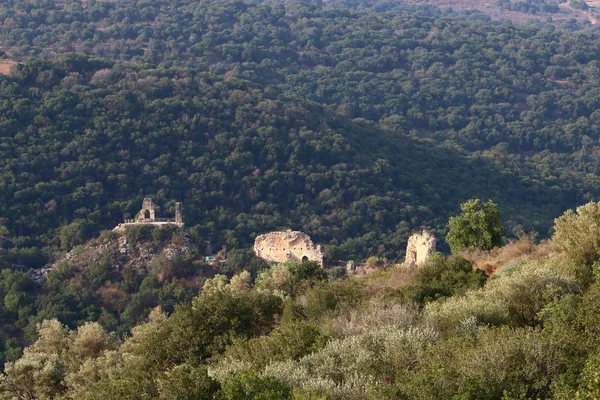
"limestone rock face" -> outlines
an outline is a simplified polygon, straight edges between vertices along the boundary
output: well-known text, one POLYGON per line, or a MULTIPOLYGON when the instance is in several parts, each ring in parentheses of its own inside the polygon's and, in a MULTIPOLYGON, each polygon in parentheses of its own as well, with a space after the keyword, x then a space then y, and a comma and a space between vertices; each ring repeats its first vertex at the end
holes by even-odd
POLYGON ((303 261, 315 261, 323 266, 323 253, 320 246, 313 243, 309 236, 302 232, 287 230, 288 231, 273 232, 257 236, 254 245, 254 251, 257 256, 262 258, 268 262, 284 262, 288 260, 303 261))
POLYGON ((418 266, 424 264, 431 254, 436 251, 436 239, 430 232, 424 231, 421 233, 414 234, 409 238, 406 251, 405 264, 418 266))

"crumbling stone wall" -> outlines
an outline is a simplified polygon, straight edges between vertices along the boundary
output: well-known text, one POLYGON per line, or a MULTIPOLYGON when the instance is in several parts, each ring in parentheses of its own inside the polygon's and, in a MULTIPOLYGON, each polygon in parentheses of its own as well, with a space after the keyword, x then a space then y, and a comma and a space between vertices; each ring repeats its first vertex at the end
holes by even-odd
POLYGON ((156 226, 171 225, 175 225, 181 228, 184 226, 181 210, 181 203, 175 203, 175 219, 161 218, 156 218, 156 211, 151 198, 145 198, 143 201, 141 210, 137 214, 136 219, 127 219, 122 223, 117 225, 112 231, 123 232, 126 227, 139 224, 148 224, 156 226))
POLYGON ((418 266, 424 264, 431 254, 436 251, 436 240, 434 235, 426 231, 420 233, 414 234, 409 238, 406 251, 405 264, 418 266))
POLYGON ((257 256, 262 258, 268 262, 284 262, 288 260, 305 261, 315 261, 323 266, 323 252, 320 245, 314 245, 310 237, 302 232, 288 230, 281 232, 273 232, 257 236, 254 245, 254 251, 257 256))

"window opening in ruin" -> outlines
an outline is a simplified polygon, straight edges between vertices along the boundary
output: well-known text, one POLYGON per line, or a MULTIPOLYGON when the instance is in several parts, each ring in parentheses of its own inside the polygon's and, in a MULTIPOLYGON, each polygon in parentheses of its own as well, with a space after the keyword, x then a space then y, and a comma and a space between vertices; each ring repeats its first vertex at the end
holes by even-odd
POLYGON ((150 212, 149 210, 145 210, 144 213, 144 217, 145 219, 149 219, 150 217, 150 212))
POLYGON ((412 251, 411 253, 412 257, 412 258, 416 263, 417 259, 417 253, 416 251, 412 251))

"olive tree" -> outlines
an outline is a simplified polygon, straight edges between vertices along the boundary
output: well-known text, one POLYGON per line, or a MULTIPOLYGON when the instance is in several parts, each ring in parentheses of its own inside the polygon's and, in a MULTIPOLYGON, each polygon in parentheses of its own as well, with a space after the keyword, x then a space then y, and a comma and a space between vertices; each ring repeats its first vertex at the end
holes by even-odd
POLYGON ((471 199, 461 205, 461 214, 455 217, 451 217, 448 224, 449 230, 446 240, 453 253, 466 248, 475 248, 483 250, 489 250, 494 247, 502 245, 504 233, 504 229, 501 220, 501 214, 498 205, 494 202, 490 200, 484 203, 479 199, 471 199))

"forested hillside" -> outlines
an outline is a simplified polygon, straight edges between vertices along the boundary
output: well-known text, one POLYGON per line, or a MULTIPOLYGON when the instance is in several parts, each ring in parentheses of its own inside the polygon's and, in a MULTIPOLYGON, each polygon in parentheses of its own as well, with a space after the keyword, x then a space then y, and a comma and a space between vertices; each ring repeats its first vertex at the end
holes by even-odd
MULTIPOLYGON (((579 20, 521 25, 492 21, 484 14, 405 5, 385 0, 338 0, 311 3, 222 0, 7 0, 0 2, 0 361, 0 399, 293 399, 297 400, 348 399, 600 399, 600 252, 600 32, 579 20), (272 229, 301 229, 325 248, 325 261, 369 259, 360 276, 341 267, 323 268, 315 262, 268 264, 247 251, 255 236, 272 229), (125 218, 133 218, 145 197, 152 197, 158 217, 172 216, 176 202, 182 202, 185 227, 138 225, 116 232, 110 230, 125 218), (439 251, 420 266, 399 265, 409 234, 425 227, 436 234, 439 251), (207 242, 217 251, 226 247, 216 258, 204 258, 207 242)), ((565 3, 534 1, 496 3, 506 9, 526 7, 528 13, 558 13, 565 3)), ((581 1, 570 1, 590 19, 596 11, 581 1)))
MULTIPOLYGON (((103 326, 107 321, 89 322, 71 330, 56 319, 47 319, 37 327, 37 340, 19 356, 12 352, 0 378, 0 397, 6 399, 166 399, 222 400, 259 399, 279 400, 456 399, 597 399, 600 393, 599 379, 600 275, 599 255, 600 203, 589 203, 556 219, 553 240, 535 245, 528 236, 482 253, 481 243, 449 256, 434 253, 422 267, 398 266, 363 277, 328 276, 317 263, 288 261, 257 271, 241 271, 229 279, 222 274, 206 280, 199 295, 185 301, 168 314, 158 307, 125 338, 109 333, 103 326), (491 277, 474 268, 477 263, 492 256, 501 263, 491 277)), ((476 244, 487 230, 481 221, 474 225, 481 228, 461 237, 476 244)), ((461 226, 453 223, 450 232, 461 233, 461 226)), ((458 218, 469 219, 468 206, 458 218)))
POLYGON ((199 236, 230 247, 247 246, 256 234, 275 228, 289 227, 304 230, 327 247, 329 258, 365 257, 374 254, 397 258, 410 231, 426 226, 442 232, 449 212, 469 197, 494 198, 507 213, 509 230, 538 228, 545 236, 553 218, 565 209, 598 196, 598 54, 597 32, 563 31, 548 25, 518 27, 446 16, 433 9, 353 10, 300 3, 254 4, 232 1, 187 1, 12 1, 0 5, 0 44, 7 60, 18 61, 11 75, 1 77, 1 141, 0 220, 22 248, 49 245, 59 247, 60 227, 70 224, 77 244, 133 214, 143 196, 151 196, 169 213, 176 201, 183 201, 187 222, 199 236))

